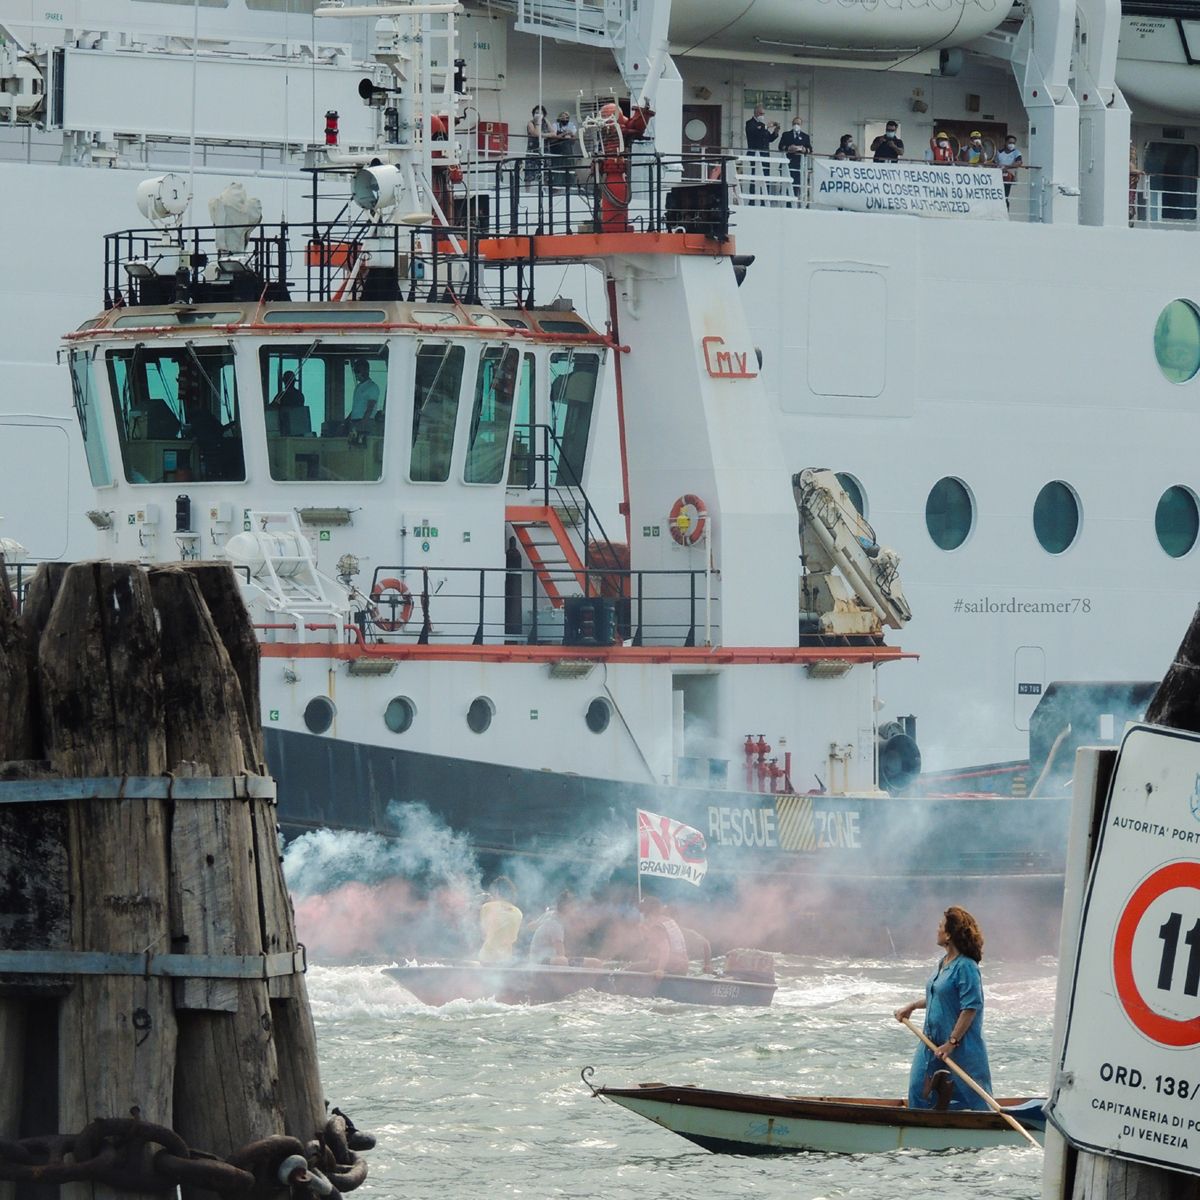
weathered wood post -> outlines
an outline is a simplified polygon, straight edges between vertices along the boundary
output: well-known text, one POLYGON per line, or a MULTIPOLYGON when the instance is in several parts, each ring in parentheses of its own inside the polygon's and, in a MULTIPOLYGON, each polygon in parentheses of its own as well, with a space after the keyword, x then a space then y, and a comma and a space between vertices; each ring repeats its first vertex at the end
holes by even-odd
POLYGON ((0 1200, 32 1196, 31 1186, 58 1183, 66 1200, 155 1195, 177 1182, 188 1200, 257 1187, 263 1196, 281 1188, 279 1170, 303 1184, 323 1169, 342 1193, 361 1184, 366 1169, 353 1152, 371 1139, 348 1140, 340 1117, 327 1122, 317 1067, 316 1042, 278 849, 273 782, 265 776, 258 711, 257 650, 233 572, 226 567, 157 568, 97 562, 38 571, 20 619, 0 574, 0 1062, 0 1200), (30 994, 56 997, 52 1006, 30 1004, 30 994), (30 1045, 33 1021, 43 1033, 39 1049, 30 1045), (28 718, 34 699, 40 722, 28 718))
MULTIPOLYGON (((1197 1200, 1200 1196, 1200 1177, 1107 1155, 1074 1150, 1053 1129, 1046 1130, 1046 1161, 1043 1176, 1043 1200, 1144 1200, 1197 1200)), ((1060 950, 1059 993, 1056 1004, 1055 1037, 1052 1060, 1057 1070, 1065 1026, 1070 967, 1079 937, 1084 891, 1095 850, 1098 829, 1117 756, 1114 750, 1082 749, 1078 752, 1075 776, 1076 796, 1091 795, 1091 806, 1073 804, 1071 853, 1067 871, 1060 950)), ((1155 725, 1200 733, 1200 612, 1198 608, 1171 664, 1148 707, 1144 720, 1155 725)))

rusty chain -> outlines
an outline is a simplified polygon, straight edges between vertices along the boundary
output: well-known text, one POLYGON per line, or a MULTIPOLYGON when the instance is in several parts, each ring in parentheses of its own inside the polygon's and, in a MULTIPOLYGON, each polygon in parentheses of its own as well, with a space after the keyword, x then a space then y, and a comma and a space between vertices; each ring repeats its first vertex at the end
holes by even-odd
POLYGON ((170 1128, 141 1120, 135 1109, 132 1118, 97 1118, 76 1135, 53 1134, 17 1139, 0 1138, 0 1180, 55 1185, 72 1182, 96 1182, 134 1194, 174 1194, 177 1185, 245 1199, 275 1197, 327 1197, 336 1200, 366 1180, 367 1166, 356 1152, 374 1147, 375 1137, 358 1131, 349 1117, 334 1108, 321 1136, 305 1144, 293 1137, 277 1135, 251 1142, 226 1158, 191 1148, 170 1128))

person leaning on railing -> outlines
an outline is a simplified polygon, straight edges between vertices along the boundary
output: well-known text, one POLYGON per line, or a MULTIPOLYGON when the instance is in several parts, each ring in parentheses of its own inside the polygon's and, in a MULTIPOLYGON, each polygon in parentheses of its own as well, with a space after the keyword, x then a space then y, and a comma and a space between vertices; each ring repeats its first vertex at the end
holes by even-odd
POLYGON ((837 149, 833 155, 833 159, 842 160, 859 161, 860 157, 852 134, 842 134, 837 149))

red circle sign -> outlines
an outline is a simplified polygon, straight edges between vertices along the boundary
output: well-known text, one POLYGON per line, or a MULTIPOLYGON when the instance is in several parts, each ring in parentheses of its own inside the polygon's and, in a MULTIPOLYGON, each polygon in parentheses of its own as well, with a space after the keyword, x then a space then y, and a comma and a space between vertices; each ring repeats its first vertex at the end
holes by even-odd
POLYGON ((1152 1009, 1139 990, 1133 973, 1133 946, 1135 934, 1142 918, 1155 900, 1172 889, 1189 888, 1200 891, 1200 862, 1175 862, 1155 870, 1140 883, 1128 900, 1118 922, 1113 947, 1113 969, 1117 993, 1126 1013, 1136 1028, 1147 1037, 1163 1045, 1182 1048, 1200 1044, 1200 1017, 1179 1020, 1164 1016, 1152 1009))

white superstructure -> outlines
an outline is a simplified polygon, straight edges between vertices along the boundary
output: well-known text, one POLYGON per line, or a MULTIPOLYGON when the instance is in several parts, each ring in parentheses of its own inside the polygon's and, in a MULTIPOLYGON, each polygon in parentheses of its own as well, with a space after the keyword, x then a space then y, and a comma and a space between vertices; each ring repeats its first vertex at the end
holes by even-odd
MULTIPOLYGON (((830 153, 845 132, 864 148, 890 118, 899 119, 907 158, 920 159, 943 126, 959 144, 976 127, 994 141, 1013 131, 1024 154, 1007 221, 953 220, 812 208, 808 171, 795 197, 783 166, 758 196, 746 161, 734 220, 739 253, 756 255, 742 290, 765 391, 779 413, 784 471, 824 464, 853 484, 868 518, 902 551, 905 588, 914 614, 903 642, 921 661, 890 669, 880 719, 916 714, 927 766, 946 767, 1024 757, 1029 714, 1051 679, 1141 679, 1160 675, 1195 600, 1196 470, 1191 449, 1200 430, 1197 204, 1200 103, 1191 101, 1195 24, 1150 6, 1057 3, 845 6, 759 6, 735 23, 721 5, 677 0, 669 21, 671 59, 655 54, 664 8, 643 3, 633 24, 619 5, 524 3, 513 9, 469 10, 460 30, 470 122, 507 122, 511 148, 520 150, 531 105, 574 111, 656 76, 659 140, 695 148, 743 145, 743 125, 758 101, 783 125, 799 112, 818 152, 830 153)), ((9 4, 0 56, 0 212, 7 232, 0 308, 0 527, 38 559, 91 554, 95 529, 82 514, 94 504, 56 344, 63 330, 93 315, 101 282, 98 235, 130 224, 136 184, 170 169, 194 192, 191 220, 235 178, 262 200, 265 221, 301 220, 308 210, 294 167, 335 110, 346 151, 375 140, 383 112, 359 101, 360 80, 389 81, 371 60, 376 22, 359 16, 317 20, 301 0, 229 0, 229 4, 91 0, 57 5, 9 4)), ((563 290, 594 328, 603 329, 608 300, 587 273, 565 267, 563 290)), ((589 493, 614 528, 622 487, 617 479, 589 479, 589 493)), ((599 401, 597 438, 617 444, 611 377, 599 401)), ((483 136, 462 141, 465 164, 487 169, 483 136)), ((756 556, 754 520, 747 520, 747 556, 756 556)))

